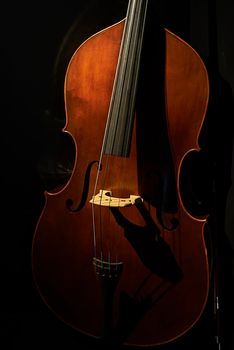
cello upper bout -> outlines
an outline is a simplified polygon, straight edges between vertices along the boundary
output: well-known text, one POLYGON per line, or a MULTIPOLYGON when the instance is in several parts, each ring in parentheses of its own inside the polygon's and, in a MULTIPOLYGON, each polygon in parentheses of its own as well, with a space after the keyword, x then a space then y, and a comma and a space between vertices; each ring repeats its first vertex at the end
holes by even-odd
POLYGON ((165 89, 168 124, 168 132, 172 147, 176 155, 176 166, 179 166, 178 162, 183 159, 186 153, 192 150, 200 150, 198 140, 205 117, 207 109, 209 97, 209 82, 207 70, 200 56, 188 43, 166 29, 166 48, 167 46, 165 78, 166 85, 165 89))

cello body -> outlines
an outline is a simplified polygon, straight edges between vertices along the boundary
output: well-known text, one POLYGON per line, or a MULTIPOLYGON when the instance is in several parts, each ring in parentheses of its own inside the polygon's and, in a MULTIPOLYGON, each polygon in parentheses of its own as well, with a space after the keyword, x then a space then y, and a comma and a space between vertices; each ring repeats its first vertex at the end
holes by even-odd
MULTIPOLYGON (((171 342, 186 333, 199 319, 206 304, 209 288, 209 268, 204 233, 207 217, 196 218, 184 207, 180 192, 180 173, 183 161, 191 151, 199 151, 198 138, 206 112, 208 97, 208 81, 206 69, 198 54, 185 42, 167 29, 163 29, 165 44, 164 64, 155 72, 149 95, 142 90, 138 97, 146 100, 138 102, 133 124, 129 154, 125 156, 103 154, 100 165, 100 152, 106 128, 106 123, 125 19, 91 36, 79 47, 71 58, 66 74, 64 90, 66 115, 66 124, 63 131, 73 139, 76 151, 76 158, 72 174, 68 182, 61 189, 45 193, 45 204, 37 224, 32 245, 32 264, 34 280, 42 298, 51 310, 65 323, 82 333, 95 338, 110 338, 124 345, 143 346, 154 346, 171 342), (168 157, 164 150, 168 148, 173 166, 176 195, 176 210, 164 210, 160 207, 164 174, 167 174, 168 157), (156 123, 160 117, 157 109, 163 95, 162 105, 164 122, 156 123), (164 78, 161 94, 158 87, 161 82, 160 73, 164 78), (169 147, 161 141, 166 134, 169 147), (161 134, 159 128, 162 124, 166 132, 161 134), (97 250, 102 254, 96 255, 97 250)), ((153 64, 160 54, 156 53, 151 60, 153 64)), ((145 72, 139 82, 144 81, 145 72)))

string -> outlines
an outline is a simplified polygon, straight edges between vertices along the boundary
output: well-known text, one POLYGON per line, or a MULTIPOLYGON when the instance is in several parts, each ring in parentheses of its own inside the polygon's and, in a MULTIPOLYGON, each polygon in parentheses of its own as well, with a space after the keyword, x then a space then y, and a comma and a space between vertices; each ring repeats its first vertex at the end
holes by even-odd
MULTIPOLYGON (((97 258, 97 235, 96 228, 95 205, 99 205, 99 216, 100 214, 99 228, 102 233, 101 211, 102 209, 103 190, 105 189, 105 184, 108 171, 110 155, 116 154, 122 156, 126 156, 129 148, 131 128, 133 117, 133 111, 135 99, 138 73, 140 61, 140 56, 144 30, 148 0, 130 0, 128 6, 125 24, 122 37, 116 71, 107 119, 98 165, 97 173, 94 186, 93 195, 94 200, 97 191, 100 173, 102 171, 102 162, 104 154, 107 155, 101 191, 100 194, 99 203, 93 200, 91 204, 92 208, 93 241, 94 257, 97 258), (142 11, 142 7, 145 7, 143 13, 143 20, 139 15, 142 11), (129 113, 132 120, 128 122, 129 113), (132 40, 134 43, 134 48, 132 48, 132 40), (134 32, 134 25, 137 29, 134 32), (138 22, 135 24, 137 16, 138 22), (131 92, 130 98, 128 92, 131 92), (126 137, 128 141, 126 144, 126 137)), ((111 198, 112 194, 110 192, 109 206, 111 206, 111 198)))

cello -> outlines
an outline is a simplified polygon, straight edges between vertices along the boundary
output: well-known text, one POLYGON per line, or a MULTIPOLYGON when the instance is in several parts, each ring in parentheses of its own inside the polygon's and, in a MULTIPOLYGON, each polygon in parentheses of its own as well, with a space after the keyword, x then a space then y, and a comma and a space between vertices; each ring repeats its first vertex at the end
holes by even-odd
POLYGON ((155 26, 151 0, 129 0, 126 18, 94 34, 79 46, 70 59, 65 76, 64 93, 66 124, 63 130, 74 142, 76 155, 72 173, 66 184, 59 189, 45 193, 45 204, 36 226, 32 246, 32 268, 34 280, 39 293, 46 304, 62 321, 81 333, 94 338, 101 339, 111 345, 120 344, 140 347, 167 344, 182 336, 194 326, 202 314, 207 301, 209 288, 209 268, 204 233, 207 217, 194 217, 182 201, 180 177, 184 161, 190 153, 200 151, 198 139, 206 113, 209 94, 208 76, 204 63, 192 47, 169 30, 155 26))

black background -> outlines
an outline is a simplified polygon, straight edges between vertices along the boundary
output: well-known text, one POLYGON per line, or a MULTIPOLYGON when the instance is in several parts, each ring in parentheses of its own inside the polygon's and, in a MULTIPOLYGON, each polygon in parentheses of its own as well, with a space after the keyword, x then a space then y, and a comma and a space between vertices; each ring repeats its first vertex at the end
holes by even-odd
MULTIPOLYGON (((10 2, 1 6, 1 75, 1 190, 1 252, 0 345, 2 349, 40 349, 45 345, 53 349, 95 349, 99 346, 92 340, 83 338, 54 317, 40 299, 33 283, 31 272, 31 244, 36 223, 42 208, 44 199, 43 191, 52 187, 59 182, 65 182, 72 165, 73 155, 69 142, 63 139, 61 132, 64 122, 63 97, 63 82, 65 70, 72 53, 83 40, 96 31, 124 17, 127 2, 123 0, 82 0, 72 1, 68 0, 54 4, 41 1, 35 1, 28 4, 20 2, 15 4, 10 2)), ((159 18, 162 24, 187 41, 195 48, 204 60, 210 75, 211 90, 209 111, 204 127, 201 143, 205 150, 205 159, 195 164, 197 175, 201 184, 198 194, 203 201, 203 211, 210 210, 212 214, 211 226, 217 252, 214 276, 219 285, 220 309, 216 319, 213 314, 213 296, 204 315, 193 331, 174 344, 168 345, 165 349, 194 349, 200 346, 216 350, 215 335, 219 334, 223 350, 233 349, 233 257, 234 237, 232 173, 233 122, 234 56, 233 40, 234 26, 232 22, 234 14, 233 0, 218 0, 215 13, 215 1, 201 0, 161 1, 157 2, 159 18)))

